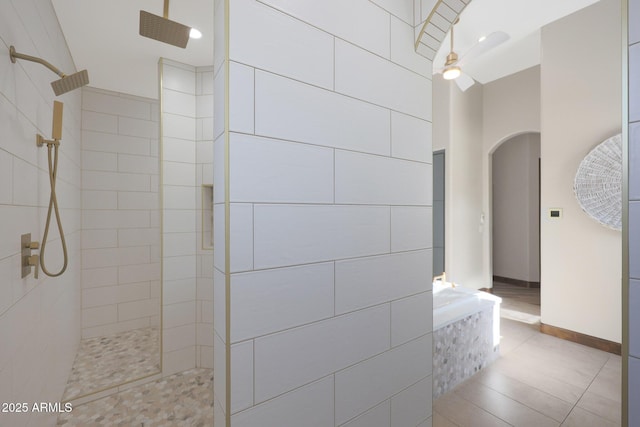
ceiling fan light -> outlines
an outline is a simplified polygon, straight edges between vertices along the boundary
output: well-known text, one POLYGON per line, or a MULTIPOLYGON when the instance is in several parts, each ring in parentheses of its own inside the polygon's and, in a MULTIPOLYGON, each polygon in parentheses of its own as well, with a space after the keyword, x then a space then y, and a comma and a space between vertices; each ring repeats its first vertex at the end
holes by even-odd
POLYGON ((461 71, 460 67, 453 65, 455 66, 449 66, 443 70, 443 78, 446 80, 452 80, 457 78, 461 75, 461 71))

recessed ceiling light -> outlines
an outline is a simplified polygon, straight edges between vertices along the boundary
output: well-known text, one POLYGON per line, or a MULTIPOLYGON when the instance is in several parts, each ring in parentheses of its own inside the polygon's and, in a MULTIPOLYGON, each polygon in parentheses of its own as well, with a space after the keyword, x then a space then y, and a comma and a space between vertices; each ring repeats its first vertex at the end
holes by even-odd
POLYGON ((194 28, 191 28, 190 32, 189 37, 193 39, 199 39, 202 37, 202 33, 198 30, 194 28))
POLYGON ((481 36, 478 40, 479 44, 480 43, 486 40, 488 38, 485 36, 481 36))

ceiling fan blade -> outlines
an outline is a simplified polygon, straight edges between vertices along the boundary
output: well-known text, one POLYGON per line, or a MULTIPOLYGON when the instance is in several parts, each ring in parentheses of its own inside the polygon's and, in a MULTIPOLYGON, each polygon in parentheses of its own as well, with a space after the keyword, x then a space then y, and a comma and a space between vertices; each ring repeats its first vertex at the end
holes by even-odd
POLYGON ((480 41, 473 46, 463 54, 458 62, 458 66, 463 66, 465 62, 477 57, 481 55, 503 43, 507 41, 511 37, 506 33, 501 31, 497 31, 490 34, 484 39, 480 41))
POLYGON ((455 79, 455 82, 462 92, 464 92, 468 89, 475 84, 475 82, 473 78, 468 75, 464 73, 463 72, 460 76, 455 79))

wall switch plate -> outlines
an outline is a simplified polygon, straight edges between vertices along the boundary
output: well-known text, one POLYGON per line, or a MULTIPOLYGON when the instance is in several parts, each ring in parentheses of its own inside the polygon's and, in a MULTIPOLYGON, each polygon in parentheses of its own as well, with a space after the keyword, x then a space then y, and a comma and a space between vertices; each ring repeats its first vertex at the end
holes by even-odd
POLYGON ((562 217, 562 209, 560 208, 550 208, 549 211, 549 218, 554 219, 561 219, 562 217))

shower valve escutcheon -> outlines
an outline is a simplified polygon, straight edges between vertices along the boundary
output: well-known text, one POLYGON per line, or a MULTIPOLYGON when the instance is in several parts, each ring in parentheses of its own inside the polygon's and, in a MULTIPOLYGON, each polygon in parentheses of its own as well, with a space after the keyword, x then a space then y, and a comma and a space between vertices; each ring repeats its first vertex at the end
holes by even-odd
POLYGON ((21 247, 22 271, 21 278, 25 278, 27 276, 31 273, 31 268, 35 266, 34 278, 38 280, 40 260, 38 254, 32 254, 31 251, 36 250, 40 248, 39 242, 31 240, 31 233, 21 235, 21 247))

